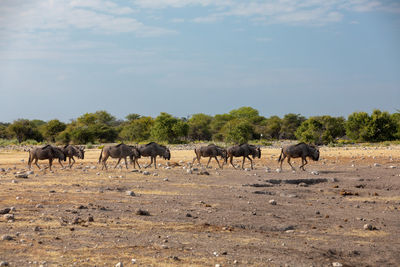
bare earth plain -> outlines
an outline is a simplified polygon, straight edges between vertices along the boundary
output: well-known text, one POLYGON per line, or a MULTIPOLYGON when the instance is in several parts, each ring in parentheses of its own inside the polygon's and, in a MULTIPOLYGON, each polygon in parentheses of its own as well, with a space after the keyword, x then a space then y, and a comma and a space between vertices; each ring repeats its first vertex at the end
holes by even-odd
MULTIPOLYGON (((297 171, 293 173, 285 160, 282 173, 276 172, 280 148, 263 148, 261 159, 254 159, 255 170, 236 170, 231 166, 225 166, 221 171, 213 159, 208 170, 194 164, 197 169, 191 175, 184 166, 194 158, 193 150, 171 150, 171 165, 181 165, 165 169, 166 161, 158 159, 159 168, 147 168, 148 175, 123 168, 102 170, 97 163, 100 149, 87 150, 84 161, 78 160, 72 169, 64 169, 56 162, 52 171, 36 169, 27 179, 16 178, 14 173, 27 170, 28 152, 0 150, 0 167, 6 170, 0 173, 0 210, 15 207, 9 213, 0 217, 0 261, 8 262, 10 266, 113 266, 119 262, 127 266, 242 266, 330 266, 337 262, 345 266, 400 266, 400 146, 372 147, 320 148, 321 158, 318 162, 309 161, 305 171, 298 170, 299 160, 292 160, 297 171), (149 212, 148 216, 139 214, 138 209, 149 212), (368 223, 372 230, 363 230, 368 223), (127 191, 133 191, 135 196, 128 195, 127 191), (269 203, 275 199, 276 205, 269 203)), ((140 164, 149 163, 149 158, 141 158, 140 164)), ((43 168, 48 161, 39 161, 43 168)), ((115 164, 115 160, 109 160, 109 166, 115 164)), ((235 163, 240 164, 242 159, 236 158, 235 163)), ((203 167, 208 159, 202 158, 203 167)), ((250 166, 246 160, 245 168, 250 166)))

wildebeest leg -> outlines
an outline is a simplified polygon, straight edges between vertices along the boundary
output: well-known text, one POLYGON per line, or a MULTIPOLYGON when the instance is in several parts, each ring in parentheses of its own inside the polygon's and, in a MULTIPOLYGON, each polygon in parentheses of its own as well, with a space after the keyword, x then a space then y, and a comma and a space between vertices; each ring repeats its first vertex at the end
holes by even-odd
POLYGON ((212 157, 209 157, 208 164, 207 162, 206 168, 208 168, 210 162, 212 157))
MULTIPOLYGON (((216 156, 214 156, 214 157, 218 164, 219 168, 223 168, 222 167, 219 162, 216 156)), ((211 158, 210 157, 210 159, 211 159, 211 158)))
POLYGON ((119 158, 115 166, 114 165, 114 169, 117 167, 121 160, 121 158, 119 158))
POLYGON ((71 166, 70 164, 70 168, 72 168, 73 164, 74 166, 75 160, 73 156, 69 159, 72 159, 73 162, 71 166))
POLYGON ((250 160, 251 164, 251 169, 253 169, 253 165, 252 160, 249 156, 246 157, 250 160))
POLYGON ((157 169, 156 158, 155 156, 154 159, 154 168, 157 169))
POLYGON ((243 156, 242 167, 242 169, 244 169, 244 165, 245 159, 247 157, 243 156))
POLYGON ((288 163, 292 169, 293 170, 295 171, 295 168, 291 165, 290 161, 290 157, 288 155, 288 161, 287 159, 288 163))
POLYGON ((286 157, 286 156, 284 153, 283 156, 280 160, 280 170, 282 170, 282 166, 283 162, 286 157))
POLYGON ((106 171, 107 170, 108 170, 106 163, 107 159, 108 159, 109 155, 107 155, 103 157, 105 158, 102 159, 102 166, 103 164, 102 169, 103 170, 105 166, 106 171))
POLYGON ((151 160, 150 164, 149 164, 144 167, 147 168, 151 166, 153 162, 153 158, 154 157, 150 156, 151 160))
POLYGON ((134 168, 136 168, 136 164, 138 165, 139 169, 142 167, 139 165, 138 160, 137 158, 134 159, 134 168), (135 163, 137 163, 135 164, 135 163))
POLYGON ((128 166, 127 161, 125 156, 124 161, 125 161, 126 169, 128 169, 128 166))
POLYGON ((231 156, 230 159, 230 161, 229 161, 232 166, 236 169, 235 165, 234 167, 232 160, 233 162, 233 156, 231 156))
POLYGON ((306 159, 307 158, 302 158, 302 165, 300 166, 300 170, 301 168, 304 172, 305 170, 304 166, 308 163, 306 159))
POLYGON ((201 165, 200 160, 201 156, 196 154, 196 157, 193 159, 192 164, 192 166, 197 158, 198 164, 199 165, 201 165))
POLYGON ((53 159, 49 159, 49 170, 52 171, 51 166, 52 168, 52 163, 53 159))
POLYGON ((58 159, 59 163, 62 167, 63 168, 64 168, 63 163, 62 165, 61 159, 58 159))
POLYGON ((35 162, 34 164, 39 168, 39 171, 41 169, 38 163, 38 158, 37 159, 36 157, 35 162))

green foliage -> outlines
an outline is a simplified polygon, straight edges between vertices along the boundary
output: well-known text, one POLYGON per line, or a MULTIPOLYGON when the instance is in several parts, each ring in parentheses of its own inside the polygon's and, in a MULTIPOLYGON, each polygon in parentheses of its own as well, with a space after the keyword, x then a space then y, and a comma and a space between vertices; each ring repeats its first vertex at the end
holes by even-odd
POLYGON ((18 143, 20 143, 29 139, 33 139, 37 141, 42 141, 43 137, 35 125, 30 121, 26 119, 20 119, 15 121, 7 127, 7 131, 11 137, 15 137, 18 141, 18 143))
POLYGON ((0 123, 0 139, 6 139, 8 137, 7 128, 8 125, 0 123))
POLYGON ((234 118, 232 115, 228 114, 216 114, 210 124, 210 128, 212 136, 212 139, 215 141, 223 141, 224 135, 221 130, 225 125, 228 122, 234 119, 234 118))
POLYGON ((251 123, 259 123, 264 119, 266 119, 264 117, 260 116, 258 110, 255 109, 250 107, 241 107, 241 108, 230 111, 229 113, 233 118, 237 119, 241 119, 246 120, 251 123))
POLYGON ((264 120, 263 120, 257 130, 261 135, 262 133, 263 138, 272 139, 279 139, 281 129, 282 121, 278 116, 273 116, 269 118, 264 120))
POLYGON ((222 130, 226 142, 235 143, 237 144, 244 143, 248 142, 252 137, 254 133, 254 129, 252 124, 248 121, 243 119, 236 119, 226 123, 222 130))
POLYGON ((317 116, 315 117, 311 117, 302 123, 296 130, 295 134, 298 140, 303 141, 308 143, 321 144, 327 144, 336 142, 336 139, 345 135, 344 118, 340 117, 336 118, 329 116, 317 116))
POLYGON ((188 121, 189 129, 188 134, 188 138, 191 140, 211 140, 211 136, 212 138, 210 123, 211 123, 213 119, 211 116, 200 113, 198 114, 194 114, 188 121))
POLYGON ((396 123, 397 129, 395 135, 394 134, 395 139, 399 140, 400 138, 400 114, 398 111, 397 113, 393 113, 391 116, 391 119, 396 123))
POLYGON ((66 124, 56 119, 48 121, 46 124, 45 124, 41 126, 41 132, 46 140, 47 140, 51 142, 55 142, 56 140, 57 135, 66 129, 66 124))
POLYGON ((162 112, 159 116, 155 119, 153 127, 151 129, 151 138, 157 141, 165 141, 171 143, 176 142, 180 140, 187 135, 189 127, 187 123, 179 119, 178 119, 167 113, 162 112))
POLYGON ((296 139, 295 133, 297 129, 305 120, 305 118, 299 114, 288 113, 290 114, 286 114, 282 120, 279 139, 296 139))
POLYGON ((133 121, 138 119, 142 116, 141 115, 133 113, 132 114, 128 114, 125 118, 129 121, 133 121))
POLYGON ((139 118, 130 120, 128 123, 123 126, 122 127, 120 134, 119 132, 119 137, 123 140, 128 141, 132 141, 141 142, 149 139, 150 137, 150 130, 154 123, 154 120, 150 117, 141 117, 139 118))
POLYGON ((394 140, 397 135, 399 127, 396 120, 396 116, 392 116, 387 112, 383 112, 379 110, 374 110, 370 117, 366 112, 356 112, 351 114, 348 118, 346 125, 346 133, 348 137, 356 141, 377 142, 394 140))

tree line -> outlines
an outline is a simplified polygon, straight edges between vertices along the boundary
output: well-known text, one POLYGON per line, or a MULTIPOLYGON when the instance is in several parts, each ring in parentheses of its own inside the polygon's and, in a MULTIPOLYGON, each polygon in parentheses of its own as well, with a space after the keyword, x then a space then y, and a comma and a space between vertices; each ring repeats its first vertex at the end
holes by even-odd
POLYGON ((155 141, 167 143, 184 143, 196 141, 211 141, 233 143, 243 143, 253 140, 267 141, 271 140, 292 139, 320 145, 341 142, 376 142, 396 140, 400 140, 400 113, 390 113, 378 110, 374 110, 371 114, 364 112, 355 112, 349 115, 347 119, 343 117, 321 116, 314 116, 307 118, 298 114, 289 113, 282 117, 272 116, 268 118, 261 116, 257 110, 251 107, 242 107, 223 114, 212 116, 201 113, 195 114, 187 118, 178 118, 164 112, 154 118, 137 114, 128 114, 124 120, 119 120, 106 111, 98 111, 94 113, 87 113, 67 123, 54 119, 50 121, 19 119, 11 123, 0 123, 0 140, 15 140, 19 143, 26 142, 49 142, 63 144, 72 144, 104 143, 121 141, 140 143, 150 141, 155 141))

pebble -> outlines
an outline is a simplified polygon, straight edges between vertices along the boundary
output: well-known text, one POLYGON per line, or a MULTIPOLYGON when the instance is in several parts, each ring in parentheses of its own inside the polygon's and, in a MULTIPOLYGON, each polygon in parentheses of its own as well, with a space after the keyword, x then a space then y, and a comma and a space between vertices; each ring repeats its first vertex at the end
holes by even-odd
POLYGON ((132 259, 131 262, 132 264, 136 264, 136 259, 132 259))
POLYGON ((5 261, 1 261, 0 264, 0 266, 9 266, 9 263, 5 261))
POLYGON ((2 216, 7 220, 14 220, 15 219, 14 214, 6 214, 2 216))
POLYGON ((269 200, 269 204, 273 205, 277 205, 277 202, 274 200, 269 200))
POLYGON ((395 169, 397 167, 395 166, 389 166, 390 169, 395 169))
POLYGON ((317 171, 311 171, 311 174, 315 175, 319 175, 319 172, 317 171))
POLYGON ((141 174, 146 175, 150 175, 150 172, 146 171, 145 171, 141 174))
POLYGON ((169 179, 168 178, 164 178, 163 181, 169 181, 169 179))
POLYGON ((13 240, 13 237, 8 235, 2 235, 1 239, 7 241, 13 240))
POLYGON ((250 168, 246 168, 243 170, 250 172, 252 170, 250 168))
POLYGON ((373 230, 373 226, 370 224, 366 224, 363 226, 364 230, 373 230))
POLYGON ((126 195, 131 196, 135 196, 135 193, 132 191, 126 191, 126 195))
POLYGON ((283 171, 279 168, 277 169, 276 170, 277 173, 281 173, 283 171))
POLYGON ((270 173, 271 172, 270 168, 267 167, 265 170, 266 173, 270 173))
POLYGON ((18 183, 18 182, 19 181, 15 180, 10 181, 15 184, 18 183))
POLYGON ((343 265, 341 263, 337 262, 333 262, 332 265, 334 267, 342 267, 343 265))
POLYGON ((193 173, 192 169, 188 169, 185 171, 189 174, 192 174, 193 173))
POLYGON ((158 173, 153 173, 153 176, 158 176, 158 173))
POLYGON ((118 262, 115 266, 116 267, 123 267, 123 263, 122 262, 118 262))
POLYGON ((18 178, 26 178, 24 179, 28 178, 28 174, 24 173, 20 173, 22 174, 16 174, 15 177, 18 178))
POLYGON ((372 166, 376 167, 380 167, 381 165, 377 163, 373 163, 375 164, 372 166))

